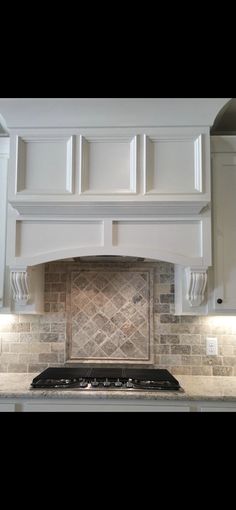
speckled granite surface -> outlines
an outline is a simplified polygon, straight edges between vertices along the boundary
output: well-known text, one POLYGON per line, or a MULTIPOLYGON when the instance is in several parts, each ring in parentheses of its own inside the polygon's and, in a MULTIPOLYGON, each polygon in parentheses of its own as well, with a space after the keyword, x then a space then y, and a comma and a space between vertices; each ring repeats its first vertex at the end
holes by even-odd
POLYGON ((236 377, 230 377, 190 376, 178 375, 178 379, 184 391, 177 392, 137 391, 121 391, 117 390, 111 391, 70 390, 50 390, 30 389, 30 384, 33 378, 37 374, 3 373, 0 376, 0 400, 8 398, 15 399, 72 399, 77 401, 86 399, 97 400, 101 399, 108 400, 117 399, 144 400, 175 400, 181 401, 185 400, 232 401, 236 402, 236 377))

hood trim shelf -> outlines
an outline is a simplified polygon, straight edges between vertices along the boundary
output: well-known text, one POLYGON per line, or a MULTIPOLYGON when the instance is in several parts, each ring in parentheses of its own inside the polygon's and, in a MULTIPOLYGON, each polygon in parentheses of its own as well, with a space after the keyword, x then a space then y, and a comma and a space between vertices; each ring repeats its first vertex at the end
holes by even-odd
POLYGON ((197 215, 204 212, 210 206, 209 202, 197 201, 186 202, 186 201, 164 202, 133 202, 128 203, 123 201, 121 202, 86 202, 86 203, 54 201, 36 201, 16 200, 9 202, 13 209, 15 209, 19 215, 50 216, 57 216, 61 217, 65 216, 88 217, 120 217, 129 216, 130 218, 145 217, 150 217, 178 215, 197 215))

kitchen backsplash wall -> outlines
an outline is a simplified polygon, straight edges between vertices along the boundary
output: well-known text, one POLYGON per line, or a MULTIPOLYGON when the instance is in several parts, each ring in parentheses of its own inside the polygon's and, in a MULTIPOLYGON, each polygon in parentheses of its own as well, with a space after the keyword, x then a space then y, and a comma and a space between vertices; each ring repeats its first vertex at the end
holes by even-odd
MULTIPOLYGON (((154 296, 153 303, 154 340, 153 345, 154 363, 157 368, 167 368, 174 374, 213 375, 236 375, 236 317, 218 317, 174 316, 174 268, 172 264, 161 262, 142 263, 147 272, 152 271, 154 296), (206 338, 210 334, 218 337, 219 352, 217 356, 206 356, 206 338)), ((24 315, 0 316, 0 372, 39 372, 49 366, 59 366, 65 363, 68 346, 66 342, 67 330, 66 297, 68 306, 68 265, 72 262, 56 262, 45 265, 45 314, 41 316, 24 315)), ((125 269, 130 276, 134 269, 134 263, 128 262, 113 264, 115 273, 120 274, 121 268, 125 269)), ((80 262, 75 267, 90 270, 95 267, 92 263, 80 262)), ((121 327, 118 314, 114 323, 121 327)), ((136 336, 139 330, 137 314, 136 321, 136 336)), ((111 270, 111 262, 105 268, 111 270)), ((104 263, 100 263, 100 272, 102 266, 104 271, 104 263)), ((133 316, 139 312, 135 308, 133 316)), ((114 310, 114 316, 120 311, 114 310)), ((126 301, 127 308, 131 302, 126 301)), ((101 347, 104 342, 101 338, 101 347)), ((102 329, 98 326, 98 332, 102 329)))

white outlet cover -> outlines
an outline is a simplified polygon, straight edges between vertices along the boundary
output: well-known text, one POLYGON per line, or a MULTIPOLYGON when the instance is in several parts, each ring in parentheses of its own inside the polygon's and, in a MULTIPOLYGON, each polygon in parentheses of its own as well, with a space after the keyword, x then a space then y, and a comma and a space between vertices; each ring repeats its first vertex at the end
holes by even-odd
POLYGON ((217 337, 207 337, 206 340, 206 354, 210 356, 217 355, 218 355, 218 341, 217 337))

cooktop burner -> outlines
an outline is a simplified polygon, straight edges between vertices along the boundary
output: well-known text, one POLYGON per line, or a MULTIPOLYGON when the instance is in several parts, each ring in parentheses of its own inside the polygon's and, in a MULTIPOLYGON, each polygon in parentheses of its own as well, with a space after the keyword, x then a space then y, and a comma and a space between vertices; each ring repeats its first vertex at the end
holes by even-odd
POLYGON ((31 384, 31 388, 50 388, 54 389, 63 388, 68 388, 80 390, 153 390, 163 390, 176 391, 181 389, 179 383, 168 370, 162 369, 156 369, 106 368, 74 368, 55 367, 48 368, 34 378, 31 384))

